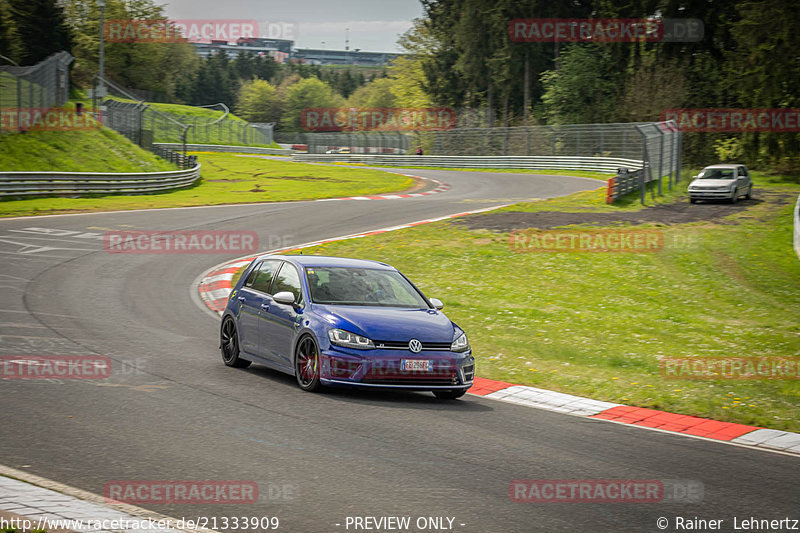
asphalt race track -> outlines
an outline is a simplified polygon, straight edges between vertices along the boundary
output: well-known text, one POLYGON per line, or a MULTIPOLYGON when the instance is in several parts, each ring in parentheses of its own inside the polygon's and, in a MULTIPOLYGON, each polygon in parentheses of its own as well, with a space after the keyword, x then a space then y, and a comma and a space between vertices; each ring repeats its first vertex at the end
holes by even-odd
POLYGON ((223 255, 111 254, 103 250, 102 234, 108 230, 224 229, 257 231, 264 249, 328 238, 527 199, 557 196, 602 186, 602 182, 568 177, 414 170, 409 172, 450 183, 451 190, 425 197, 374 201, 307 202, 177 209, 0 220, 0 355, 105 355, 122 369, 105 380, 0 380, 0 463, 98 494, 112 480, 255 480, 260 486, 260 502, 246 505, 143 505, 173 517, 278 516, 281 531, 304 532, 355 531, 345 526, 347 516, 450 517, 457 532, 656 532, 658 518, 693 517, 725 520, 723 530, 732 530, 733 518, 795 518, 800 505, 799 458, 538 410, 469 395, 456 402, 440 402, 429 393, 344 391, 304 394, 290 377, 256 365, 244 371, 224 367, 218 351, 218 321, 199 306, 191 284, 205 269, 232 257, 223 255), (508 484, 517 479, 599 479, 686 480, 703 485, 702 499, 690 503, 620 504, 536 504, 511 502, 508 484))

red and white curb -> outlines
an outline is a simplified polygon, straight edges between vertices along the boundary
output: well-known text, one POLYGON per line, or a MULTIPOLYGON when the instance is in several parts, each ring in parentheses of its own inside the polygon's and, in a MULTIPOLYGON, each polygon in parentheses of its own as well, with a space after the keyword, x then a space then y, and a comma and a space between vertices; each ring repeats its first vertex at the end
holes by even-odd
POLYGON ((502 401, 563 413, 605 420, 673 433, 777 451, 800 454, 800 434, 728 422, 724 422, 692 416, 595 400, 547 390, 476 377, 470 393, 502 401))
POLYGON ((390 227, 316 241, 281 249, 273 250, 259 254, 240 258, 226 262, 211 268, 202 275, 197 286, 200 299, 212 311, 221 314, 227 303, 228 296, 232 290, 232 278, 236 271, 250 263, 255 257, 269 253, 275 254, 298 250, 332 242, 364 237, 389 232, 467 215, 485 212, 505 207, 506 205, 497 206, 469 211, 435 218, 427 219, 390 227))
POLYGON ((392 172, 390 173, 436 183, 436 187, 432 190, 416 193, 403 193, 363 196, 355 196, 339 198, 331 198, 315 200, 318 202, 323 202, 349 200, 387 200, 400 199, 426 196, 443 192, 449 190, 451 186, 440 181, 431 178, 427 178, 415 175, 392 172))

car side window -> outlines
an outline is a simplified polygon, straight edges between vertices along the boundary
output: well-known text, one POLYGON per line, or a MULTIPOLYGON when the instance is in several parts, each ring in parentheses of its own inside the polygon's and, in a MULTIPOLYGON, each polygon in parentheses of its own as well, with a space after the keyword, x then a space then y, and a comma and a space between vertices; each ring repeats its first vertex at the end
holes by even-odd
POLYGON ((263 262, 252 271, 244 286, 267 294, 270 294, 270 286, 272 282, 279 263, 278 261, 272 261, 268 260, 263 262))
POLYGON ((277 294, 279 292, 290 292, 294 295, 296 303, 302 303, 302 294, 300 278, 296 268, 292 265, 284 262, 278 274, 275 278, 273 289, 273 294, 277 294))
POLYGON ((748 175, 747 169, 744 167, 739 167, 739 175, 743 177, 747 177, 748 175))

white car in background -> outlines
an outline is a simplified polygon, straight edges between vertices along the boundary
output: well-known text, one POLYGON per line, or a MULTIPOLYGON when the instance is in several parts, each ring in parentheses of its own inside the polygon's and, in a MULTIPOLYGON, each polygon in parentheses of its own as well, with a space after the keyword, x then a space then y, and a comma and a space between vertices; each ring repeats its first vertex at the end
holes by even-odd
POLYGON ((749 200, 752 195, 752 181, 746 166, 738 164, 721 164, 707 167, 697 175, 689 185, 688 192, 691 203, 695 203, 699 200, 726 200, 733 204, 742 196, 749 200))

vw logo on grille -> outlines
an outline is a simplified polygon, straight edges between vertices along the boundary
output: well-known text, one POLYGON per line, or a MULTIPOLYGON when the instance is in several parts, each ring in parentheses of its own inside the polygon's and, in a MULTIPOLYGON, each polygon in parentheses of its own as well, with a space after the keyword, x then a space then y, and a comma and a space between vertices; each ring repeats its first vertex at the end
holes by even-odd
POLYGON ((412 353, 417 353, 421 352, 422 348, 422 344, 419 340, 415 339, 413 339, 409 341, 409 348, 412 353))

